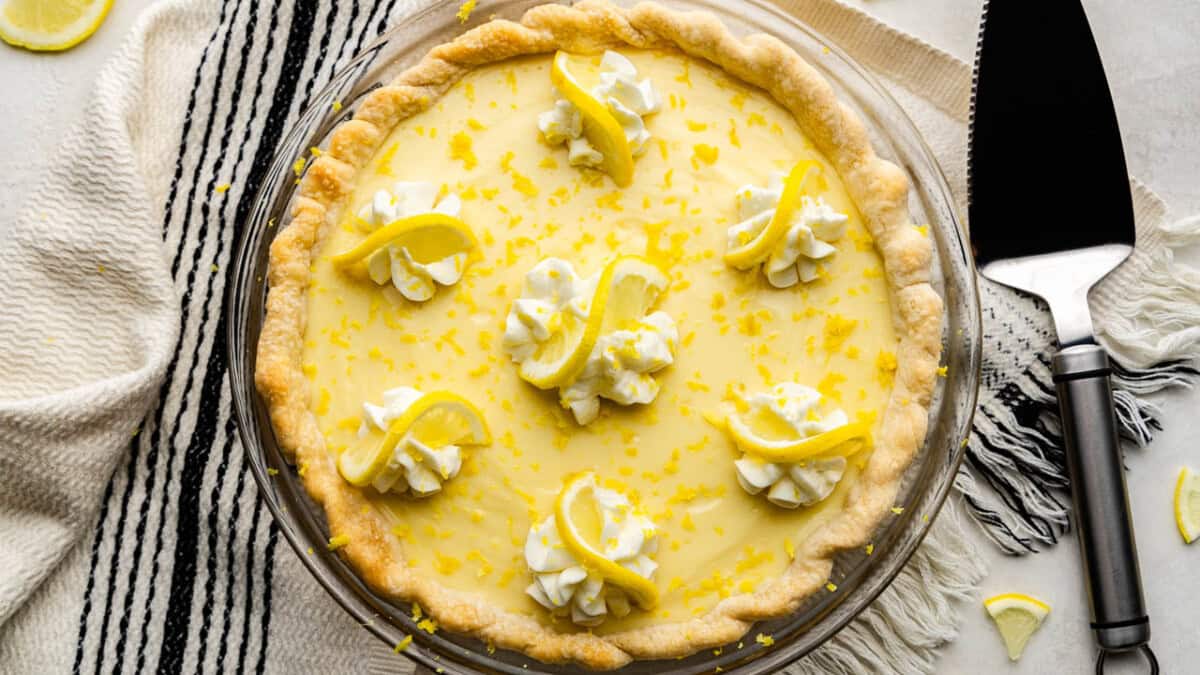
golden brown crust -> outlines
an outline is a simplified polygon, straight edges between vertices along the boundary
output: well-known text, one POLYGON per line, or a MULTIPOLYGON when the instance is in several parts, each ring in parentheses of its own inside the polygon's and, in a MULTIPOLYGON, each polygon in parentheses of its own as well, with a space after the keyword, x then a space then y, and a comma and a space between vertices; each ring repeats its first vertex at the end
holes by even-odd
POLYGON ((418 601, 445 627, 548 662, 574 661, 599 669, 617 668, 632 659, 680 656, 737 640, 756 620, 788 614, 827 582, 836 552, 863 545, 893 505, 900 478, 925 439, 928 410, 941 350, 942 301, 930 285, 931 241, 910 224, 907 205, 908 180, 900 169, 876 156, 859 116, 840 101, 824 78, 783 42, 764 34, 737 39, 712 14, 675 12, 650 2, 624 10, 601 0, 586 0, 574 6, 549 5, 532 8, 519 23, 494 20, 436 48, 389 86, 374 90, 332 135, 328 153, 313 162, 302 180, 289 223, 272 243, 266 317, 258 347, 257 385, 265 400, 280 444, 302 470, 305 488, 325 509, 331 533, 350 535, 343 554, 375 591, 401 599, 418 601), (310 390, 300 368, 311 255, 352 187, 357 170, 364 166, 393 127, 426 107, 472 68, 521 55, 564 50, 580 52, 620 46, 675 49, 711 62, 744 81, 764 89, 786 107, 842 177, 882 255, 892 295, 899 344, 897 373, 874 452, 848 497, 846 508, 805 540, 785 574, 756 593, 729 597, 707 614, 685 622, 664 624, 607 635, 556 632, 529 618, 499 610, 474 595, 445 588, 436 581, 410 573, 384 519, 367 507, 366 498, 343 483, 309 409, 310 390))

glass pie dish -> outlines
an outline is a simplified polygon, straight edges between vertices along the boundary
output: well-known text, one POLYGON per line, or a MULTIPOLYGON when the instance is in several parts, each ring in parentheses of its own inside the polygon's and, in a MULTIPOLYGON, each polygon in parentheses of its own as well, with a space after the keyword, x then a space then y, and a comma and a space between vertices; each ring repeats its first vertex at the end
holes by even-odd
MULTIPOLYGON (((767 5, 754 2, 725 3, 688 1, 663 3, 678 9, 704 9, 718 16, 734 34, 770 33, 787 43, 828 78, 842 101, 858 112, 869 131, 877 153, 902 167, 912 180, 909 198, 912 223, 928 223, 934 245, 933 281, 946 303, 943 338, 948 377, 937 381, 925 446, 904 476, 897 503, 906 508, 897 518, 888 518, 873 536, 875 554, 849 549, 834 559, 835 592, 812 595, 794 614, 759 624, 753 630, 774 635, 773 644, 752 644, 740 649, 707 650, 683 659, 632 662, 622 672, 773 672, 822 643, 867 606, 891 581, 920 542, 948 492, 963 453, 961 441, 969 430, 978 378, 980 321, 974 276, 945 181, 931 155, 898 105, 862 70, 791 17, 767 5)), ((409 607, 372 592, 339 556, 325 551, 329 535, 322 510, 310 500, 294 470, 283 459, 264 406, 253 386, 257 342, 264 314, 269 246, 295 195, 292 161, 309 147, 320 146, 337 124, 348 117, 363 97, 419 60, 430 49, 493 17, 516 19, 538 0, 481 2, 471 22, 459 23, 454 6, 442 4, 412 13, 336 75, 283 140, 244 229, 228 306, 229 342, 233 392, 243 443, 262 494, 287 539, 317 580, 358 621, 391 646, 410 634, 414 639, 405 654, 421 664, 454 672, 577 672, 577 667, 542 664, 519 652, 494 651, 481 641, 447 632, 428 634, 416 628, 409 607)))

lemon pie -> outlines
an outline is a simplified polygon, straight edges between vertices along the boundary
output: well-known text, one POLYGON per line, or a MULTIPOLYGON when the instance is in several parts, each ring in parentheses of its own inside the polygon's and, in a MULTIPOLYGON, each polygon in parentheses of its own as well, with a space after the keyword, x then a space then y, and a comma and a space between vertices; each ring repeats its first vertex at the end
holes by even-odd
POLYGON ((365 97, 305 170, 287 222, 272 244, 266 317, 259 342, 256 378, 278 439, 314 500, 323 506, 337 549, 376 592, 422 607, 421 629, 454 631, 543 660, 614 669, 632 660, 675 657, 736 642, 758 620, 790 613, 811 594, 828 592, 834 554, 866 545, 881 520, 892 515, 901 476, 922 444, 941 351, 942 303, 930 284, 931 240, 908 215, 906 176, 874 153, 861 121, 792 49, 768 36, 735 37, 714 17, 645 3, 629 9, 588 1, 532 8, 520 22, 492 20, 431 51, 423 61, 365 97))

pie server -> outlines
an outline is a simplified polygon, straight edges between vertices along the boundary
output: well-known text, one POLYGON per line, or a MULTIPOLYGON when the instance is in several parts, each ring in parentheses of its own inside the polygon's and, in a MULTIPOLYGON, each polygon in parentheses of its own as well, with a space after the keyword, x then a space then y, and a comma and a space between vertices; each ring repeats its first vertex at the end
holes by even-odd
POLYGON ((1100 648, 1099 673, 1109 652, 1141 650, 1157 673, 1157 664, 1149 647, 1150 627, 1143 596, 1113 404, 1108 355, 1095 341, 1087 299, 1090 288, 1130 256, 1135 240, 1133 210, 1118 123, 1098 52, 1080 0, 992 1, 985 6, 978 47, 969 144, 969 232, 978 267, 985 278, 1044 298, 1052 311, 1060 348, 1051 361, 1058 396, 1074 510, 1095 636, 1100 648))

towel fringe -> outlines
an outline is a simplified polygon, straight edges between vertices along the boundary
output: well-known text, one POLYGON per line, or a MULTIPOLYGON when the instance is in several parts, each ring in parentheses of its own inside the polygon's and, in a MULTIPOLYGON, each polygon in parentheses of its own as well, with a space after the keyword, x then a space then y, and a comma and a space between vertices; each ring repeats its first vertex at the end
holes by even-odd
POLYGON ((986 568, 965 530, 960 506, 953 498, 945 506, 926 539, 897 577, 878 599, 854 621, 815 651, 784 671, 789 675, 874 672, 885 662, 890 672, 907 673, 932 672, 938 646, 957 637, 957 604, 974 598, 977 585, 986 573, 986 568))
MULTIPOLYGON (((955 483, 970 507, 970 515, 996 544, 1009 554, 1025 554, 1056 543, 1059 536, 1067 531, 1069 506, 1062 494, 1069 488, 1056 399, 1045 384, 1051 381, 1047 364, 1040 359, 1019 378, 1008 383, 998 395, 980 406, 968 445, 966 464, 955 483)), ((1161 427, 1159 408, 1143 397, 1170 388, 1191 388, 1200 371, 1184 361, 1174 361, 1143 369, 1124 367, 1114 360, 1114 393, 1119 429, 1123 438, 1143 448, 1161 427)))

